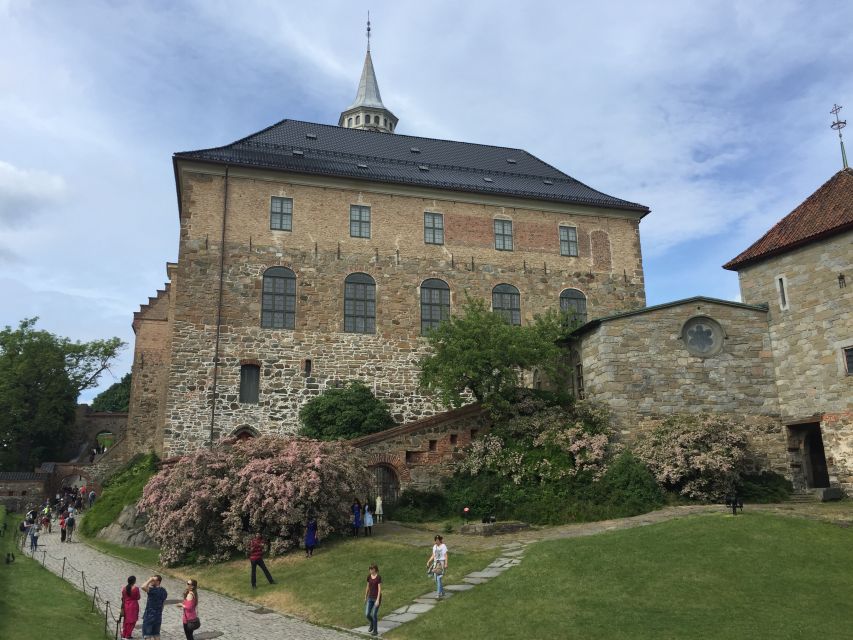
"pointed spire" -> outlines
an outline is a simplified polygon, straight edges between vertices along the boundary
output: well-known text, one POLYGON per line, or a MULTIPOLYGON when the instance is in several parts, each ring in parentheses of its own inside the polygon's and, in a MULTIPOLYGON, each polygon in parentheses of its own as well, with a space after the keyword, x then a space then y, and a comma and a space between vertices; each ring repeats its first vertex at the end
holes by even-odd
POLYGON ((367 31, 367 49, 362 72, 354 102, 340 115, 339 126, 388 132, 392 132, 396 127, 398 120, 383 104, 372 60, 370 47, 371 25, 368 12, 367 31))
POLYGON ((848 164, 842 134, 842 129, 847 126, 846 120, 840 120, 838 115, 842 108, 840 105, 834 104, 833 109, 829 112, 835 116, 835 121, 831 124, 831 128, 839 133, 838 134, 840 143, 842 159, 842 164, 844 169, 848 169, 848 164))

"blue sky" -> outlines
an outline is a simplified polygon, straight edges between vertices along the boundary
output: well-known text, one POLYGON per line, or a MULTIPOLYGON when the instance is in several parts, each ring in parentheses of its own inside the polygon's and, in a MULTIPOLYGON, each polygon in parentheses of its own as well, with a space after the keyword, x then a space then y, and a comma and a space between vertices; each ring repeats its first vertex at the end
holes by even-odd
MULTIPOLYGON (((721 268, 841 168, 837 139, 829 127, 832 103, 850 106, 841 113, 853 117, 853 76, 848 65, 853 48, 853 3, 690 1, 671 2, 374 2, 370 3, 262 1, 104 2, 0 0, 0 300, 0 326, 37 314, 42 328, 80 340, 117 335, 132 345, 131 314, 165 282, 165 263, 177 257, 178 226, 171 153, 225 144, 286 117, 332 124, 354 97, 364 55, 365 9, 372 10, 374 62, 384 101, 400 119, 399 133, 523 148, 592 187, 652 208, 641 229, 649 305, 698 294, 737 300, 737 277, 721 268)), ((102 382, 103 389, 130 369, 130 347, 102 382)))

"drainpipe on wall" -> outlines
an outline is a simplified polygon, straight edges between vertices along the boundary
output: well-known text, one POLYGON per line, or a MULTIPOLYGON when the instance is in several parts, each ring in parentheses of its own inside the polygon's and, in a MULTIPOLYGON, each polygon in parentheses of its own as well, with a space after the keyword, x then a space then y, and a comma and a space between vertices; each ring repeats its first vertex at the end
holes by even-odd
POLYGON ((218 300, 217 307, 215 347, 213 363, 214 365, 210 430, 208 446, 213 448, 215 418, 216 414, 219 359, 219 353, 221 329, 221 321, 224 281, 225 245, 227 211, 228 197, 228 184, 229 168, 226 164, 225 170, 224 185, 223 214, 221 237, 218 300))

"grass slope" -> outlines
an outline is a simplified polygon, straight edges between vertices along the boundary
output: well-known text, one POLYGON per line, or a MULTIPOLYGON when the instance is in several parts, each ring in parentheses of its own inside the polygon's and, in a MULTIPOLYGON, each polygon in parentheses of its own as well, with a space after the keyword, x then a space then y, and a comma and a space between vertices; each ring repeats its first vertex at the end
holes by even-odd
POLYGON ((677 520, 652 526, 589 537, 539 543, 530 547, 522 564, 498 578, 454 598, 419 619, 387 634, 393 639, 437 640, 475 638, 559 638, 655 640, 694 638, 711 639, 749 638, 754 639, 837 638, 850 637, 853 593, 853 531, 825 523, 753 513, 740 516, 712 515, 677 520))
POLYGON ((84 536, 91 537, 95 536, 100 530, 114 522, 124 507, 138 501, 141 497, 143 488, 156 471, 157 458, 154 454, 149 454, 134 462, 126 469, 113 476, 106 484, 102 493, 97 499, 93 507, 87 510, 80 526, 80 531, 84 536))
MULTIPOLYGON (((296 615, 317 623, 351 627, 366 624, 363 614, 363 597, 368 567, 373 561, 379 566, 383 581, 383 600, 381 616, 409 603, 416 597, 434 589, 434 582, 426 577, 426 561, 429 556, 430 548, 360 538, 356 540, 344 540, 319 548, 310 560, 300 552, 265 560, 277 584, 270 586, 259 571, 257 592, 250 588, 248 559, 215 565, 202 565, 195 567, 179 567, 169 571, 183 578, 197 578, 200 588, 206 588, 247 601, 254 601, 274 609, 296 615)), ((482 552, 452 553, 450 557, 450 580, 459 581, 467 573, 485 568, 497 555, 496 549, 482 552)))
POLYGON ((0 638, 20 640, 42 640, 55 636, 68 640, 89 640, 103 638, 103 616, 98 613, 91 613, 91 600, 79 591, 15 549, 14 536, 19 519, 7 515, 0 506, 0 524, 4 519, 9 523, 6 535, 0 538, 0 549, 4 560, 7 552, 15 553, 16 559, 12 564, 0 563, 0 638))

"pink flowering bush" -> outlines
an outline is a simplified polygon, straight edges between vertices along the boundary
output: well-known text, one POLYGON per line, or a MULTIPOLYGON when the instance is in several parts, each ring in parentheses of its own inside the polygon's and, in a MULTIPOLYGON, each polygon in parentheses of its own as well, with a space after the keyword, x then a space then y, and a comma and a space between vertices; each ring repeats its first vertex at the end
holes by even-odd
POLYGON ((748 441, 746 428, 729 417, 709 415, 682 415, 668 417, 649 434, 642 436, 634 451, 635 455, 647 465, 662 486, 690 498, 701 500, 718 500, 733 491, 741 476, 746 470, 748 459, 748 441))
POLYGON ((171 566, 195 556, 199 561, 217 561, 245 551, 248 536, 257 530, 270 540, 273 554, 298 546, 309 514, 316 517, 320 539, 349 528, 349 507, 355 497, 363 499, 369 495, 370 482, 363 455, 345 443, 265 436, 231 444, 223 444, 212 450, 202 449, 161 470, 145 487, 140 506, 148 515, 147 533, 161 546, 161 562, 171 566))

